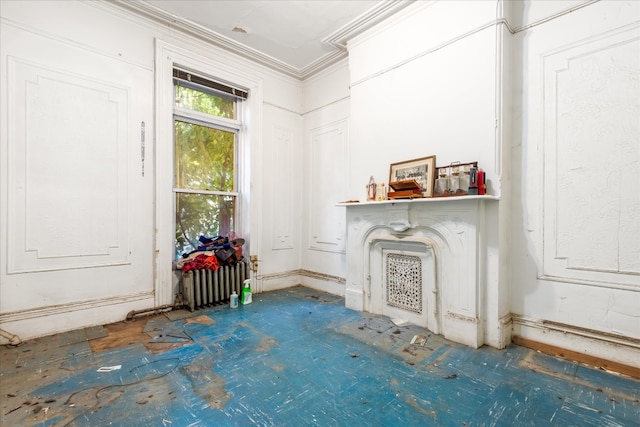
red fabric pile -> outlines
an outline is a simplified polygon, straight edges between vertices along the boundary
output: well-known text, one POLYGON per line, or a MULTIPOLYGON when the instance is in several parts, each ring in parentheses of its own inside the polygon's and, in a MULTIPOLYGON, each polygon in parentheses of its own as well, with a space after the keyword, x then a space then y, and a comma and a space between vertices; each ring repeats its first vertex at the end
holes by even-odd
POLYGON ((219 267, 218 261, 215 255, 200 254, 192 260, 185 263, 182 267, 182 271, 185 272, 192 270, 203 269, 210 269, 216 271, 219 267))

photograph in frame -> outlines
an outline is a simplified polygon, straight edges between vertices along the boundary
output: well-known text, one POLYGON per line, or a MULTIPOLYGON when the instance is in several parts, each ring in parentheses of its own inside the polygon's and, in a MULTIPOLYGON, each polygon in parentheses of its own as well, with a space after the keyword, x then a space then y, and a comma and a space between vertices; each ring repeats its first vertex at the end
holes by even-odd
POLYGON ((412 160, 394 163, 390 165, 389 183, 394 182, 410 180, 414 180, 422 187, 424 197, 432 197, 435 180, 435 170, 436 158, 434 155, 425 157, 412 160))

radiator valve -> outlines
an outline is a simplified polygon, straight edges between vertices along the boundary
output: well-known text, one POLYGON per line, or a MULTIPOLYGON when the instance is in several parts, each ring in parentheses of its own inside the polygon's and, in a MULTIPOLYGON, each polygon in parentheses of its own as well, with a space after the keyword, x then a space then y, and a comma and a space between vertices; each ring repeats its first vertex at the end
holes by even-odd
POLYGON ((254 272, 257 272, 258 270, 258 256, 256 255, 250 255, 251 267, 254 272))

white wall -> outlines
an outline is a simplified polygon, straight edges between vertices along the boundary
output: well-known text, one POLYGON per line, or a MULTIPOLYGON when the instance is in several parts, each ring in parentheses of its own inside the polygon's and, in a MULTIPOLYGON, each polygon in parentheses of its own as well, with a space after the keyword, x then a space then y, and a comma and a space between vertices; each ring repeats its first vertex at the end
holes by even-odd
POLYGON ((348 43, 351 74, 352 165, 349 197, 362 199, 364 186, 372 174, 377 182, 389 182, 389 163, 432 155, 436 155, 438 166, 457 161, 463 162, 476 161, 487 172, 492 194, 499 195, 500 154, 500 141, 496 140, 496 62, 497 58, 496 43, 498 28, 491 23, 495 20, 496 4, 492 1, 478 1, 464 2, 447 1, 435 3, 419 2, 401 12, 403 19, 398 18, 348 43))
POLYGON ((484 305, 485 341, 500 348, 500 328, 509 328, 512 313, 514 335, 637 366, 640 331, 640 215, 637 171, 640 147, 638 2, 527 1, 523 2, 479 1, 444 1, 433 4, 418 3, 349 44, 351 79, 351 133, 349 198, 364 199, 363 189, 371 174, 378 181, 387 181, 389 163, 435 154, 439 164, 477 160, 488 173, 490 192, 502 198, 487 211, 487 237, 491 242, 486 261, 487 272, 479 301, 484 305))
POLYGON ((239 232, 247 232, 246 255, 257 254, 260 260, 256 286, 261 290, 263 273, 297 270, 300 264, 300 216, 274 217, 284 202, 290 215, 300 211, 300 176, 302 83, 174 30, 136 16, 107 2, 1 1, 1 132, 0 219, 2 242, 0 246, 0 328, 23 339, 122 320, 129 311, 171 302, 175 293, 170 259, 173 245, 171 175, 172 133, 170 129, 171 81, 164 68, 178 61, 202 67, 201 72, 251 85, 250 110, 247 126, 248 145, 242 151, 248 169, 243 177, 250 211, 244 214, 239 232), (142 176, 140 123, 145 121, 146 154, 142 176), (158 51, 175 57, 155 58, 158 51), (277 244, 277 236, 286 236, 287 242, 277 244))
MULTIPOLYGON (((502 17, 501 3, 494 1, 445 2, 419 2, 407 8, 398 16, 349 42, 351 101, 351 132, 349 198, 363 200, 365 196, 365 185, 372 175, 377 182, 388 183, 390 163, 435 155, 438 166, 459 162, 477 161, 487 174, 489 194, 502 197, 501 204, 508 200, 510 194, 502 192, 502 186, 508 182, 508 167, 502 140, 504 129, 510 120, 508 98, 504 95, 505 69, 505 32, 496 19, 502 17)), ((496 203, 487 204, 481 229, 489 231, 486 235, 478 236, 487 246, 486 259, 482 259, 478 282, 477 304, 472 311, 478 315, 474 320, 482 324, 482 342, 501 348, 509 342, 509 326, 507 244, 508 212, 496 203)))
POLYGON ((346 216, 343 208, 335 206, 347 197, 346 184, 348 178, 350 133, 349 108, 349 89, 348 85, 349 71, 347 61, 342 61, 305 82, 303 99, 304 119, 303 185, 305 190, 303 197, 304 202, 301 216, 303 227, 302 237, 301 284, 337 294, 344 295, 346 229, 346 216))
POLYGON ((147 123, 147 137, 153 142, 153 52, 143 50, 138 42, 125 43, 122 32, 113 37, 103 36, 122 22, 116 17, 84 4, 68 3, 3 2, 1 36, 2 103, 1 126, 2 173, 0 189, 2 210, 0 216, 2 243, 0 251, 0 327, 24 339, 70 329, 86 324, 97 324, 124 318, 127 310, 154 305, 153 261, 153 158, 146 162, 146 176, 141 173, 140 122, 147 123), (88 31, 92 22, 101 22, 105 31, 88 31))
MULTIPOLYGON (((525 338, 640 367, 638 355, 640 332, 640 182, 637 172, 640 164, 640 3, 631 1, 602 1, 532 27, 513 36, 518 54, 514 93, 518 93, 523 117, 516 124, 513 135, 514 196, 511 207, 514 218, 511 233, 512 280, 511 310, 514 314, 514 332, 525 338)), ((557 2, 527 2, 519 18, 523 26, 551 16, 559 11, 557 2)))
POLYGON ((265 115, 274 125, 272 130, 265 128, 264 147, 265 166, 263 175, 265 204, 264 255, 261 260, 260 278, 263 290, 267 291, 301 284, 336 294, 344 294, 346 220, 344 210, 334 205, 346 198, 347 165, 349 137, 349 110, 348 63, 344 59, 301 83, 301 112, 266 104, 265 115))
POLYGON ((301 222, 300 214, 302 207, 303 195, 301 158, 303 142, 302 133, 302 116, 298 113, 267 104, 264 109, 265 119, 264 145, 263 156, 265 161, 261 179, 264 202, 264 209, 261 213, 262 219, 263 252, 260 257, 260 274, 263 290, 267 291, 292 286, 300 283, 298 273, 300 263, 301 241, 301 222))

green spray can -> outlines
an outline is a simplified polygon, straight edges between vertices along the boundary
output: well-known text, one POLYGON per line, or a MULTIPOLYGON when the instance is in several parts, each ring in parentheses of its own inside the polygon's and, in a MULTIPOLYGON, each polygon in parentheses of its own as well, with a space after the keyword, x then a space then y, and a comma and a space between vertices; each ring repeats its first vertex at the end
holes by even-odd
POLYGON ((250 285, 251 279, 246 279, 244 282, 243 288, 241 294, 241 304, 246 305, 246 304, 250 304, 252 301, 252 293, 250 287, 250 285))

